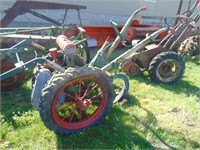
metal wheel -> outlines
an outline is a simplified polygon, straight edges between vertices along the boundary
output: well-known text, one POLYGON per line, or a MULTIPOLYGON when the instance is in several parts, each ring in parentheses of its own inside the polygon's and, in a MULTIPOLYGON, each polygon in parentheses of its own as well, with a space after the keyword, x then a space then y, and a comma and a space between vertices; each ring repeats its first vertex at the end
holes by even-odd
POLYGON ((101 122, 111 109, 114 98, 114 89, 111 81, 107 75, 99 69, 95 68, 82 67, 77 69, 69 68, 66 74, 60 74, 56 75, 43 91, 42 93, 40 105, 40 115, 46 126, 51 130, 58 134, 64 135, 65 134, 70 134, 75 132, 79 132, 91 127, 101 122))
POLYGON ((178 75, 180 71, 179 65, 177 61, 172 59, 168 59, 158 65, 158 67, 156 71, 156 73, 158 77, 161 81, 166 82, 174 80, 178 75))
MULTIPOLYGON (((19 73, 18 73, 0 82, 1 87, 0 90, 2 92, 6 92, 11 91, 17 88, 24 83, 22 82, 25 81, 25 73, 24 71, 19 73)), ((15 68, 14 62, 13 64, 7 55, 6 57, 1 60, 0 62, 1 66, 0 71, 1 74, 14 68, 15 68)))
POLYGON ((65 84, 60 88, 58 92, 54 98, 52 108, 52 114, 55 121, 58 125, 64 128, 71 129, 76 129, 83 128, 91 123, 97 119, 99 113, 101 113, 103 109, 104 110, 106 105, 106 101, 108 97, 108 93, 106 92, 103 84, 98 79, 93 76, 85 76, 87 77, 82 77, 69 82, 65 84))
POLYGON ((86 63, 87 65, 90 61, 90 51, 89 47, 85 44, 86 45, 80 45, 77 47, 78 51, 77 49, 76 54, 83 58, 83 59, 86 63))
POLYGON ((156 56, 151 62, 149 66, 149 73, 150 77, 153 82, 158 83, 172 84, 176 82, 183 76, 185 68, 185 63, 182 57, 176 53, 171 51, 169 52, 164 52, 156 56))

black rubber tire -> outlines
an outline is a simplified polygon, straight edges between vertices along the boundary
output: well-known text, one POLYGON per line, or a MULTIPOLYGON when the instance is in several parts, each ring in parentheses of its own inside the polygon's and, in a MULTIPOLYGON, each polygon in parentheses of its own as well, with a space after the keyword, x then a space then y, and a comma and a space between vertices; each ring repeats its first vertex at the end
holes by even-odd
MULTIPOLYGON (((110 111, 112 107, 115 96, 114 88, 111 80, 109 76, 99 69, 97 68, 84 66, 84 67, 75 68, 71 68, 67 69, 65 73, 54 75, 42 92, 40 100, 40 115, 46 127, 51 130, 60 135, 68 135, 74 133, 81 132, 88 128, 90 128, 100 123, 110 111), (72 121, 65 124, 60 124, 57 117, 61 106, 58 108, 60 101, 60 96, 64 93, 60 93, 61 89, 67 90, 68 94, 72 95, 77 92, 69 93, 67 88, 68 84, 72 84, 74 88, 70 87, 70 89, 78 89, 81 87, 80 91, 84 90, 83 85, 87 86, 88 82, 83 82, 84 78, 88 78, 92 79, 91 82, 96 81, 100 84, 97 86, 102 87, 102 94, 100 94, 101 103, 97 102, 99 103, 96 109, 92 115, 88 117, 88 114, 86 114, 87 118, 82 122, 82 113, 79 114, 80 124, 77 120, 76 124, 72 121), (80 81, 82 86, 75 87, 77 81, 79 83, 76 85, 80 85, 80 81), (103 102, 103 109, 101 104, 103 102), (55 116, 56 113, 56 118, 55 116)), ((83 110, 78 110, 80 106, 76 104, 75 110, 71 108, 73 112, 70 110, 68 114, 65 117, 71 116, 71 112, 74 114, 82 111, 83 110)), ((67 97, 65 93, 65 98, 62 98, 67 104, 70 98, 71 97, 67 97)), ((68 107, 63 110, 65 112, 68 107)), ((63 121, 65 122, 66 117, 63 121)), ((75 101, 77 100, 72 100, 75 101)))
POLYGON ((182 78, 183 75, 185 71, 185 62, 181 55, 178 55, 177 53, 170 51, 169 52, 165 52, 161 53, 155 57, 153 59, 150 63, 148 71, 151 79, 153 82, 158 83, 168 84, 170 85, 175 83, 182 78), (171 69, 175 69, 174 71, 171 69))

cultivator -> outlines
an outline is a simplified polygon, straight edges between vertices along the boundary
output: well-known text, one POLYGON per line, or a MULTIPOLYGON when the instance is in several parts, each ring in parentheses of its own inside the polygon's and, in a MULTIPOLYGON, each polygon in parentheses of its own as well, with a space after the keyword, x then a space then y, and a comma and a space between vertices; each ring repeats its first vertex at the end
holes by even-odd
MULTIPOLYGON (((160 29, 144 39, 122 54, 101 68, 95 67, 98 60, 101 59, 102 53, 108 50, 108 56, 113 52, 120 42, 124 42, 128 30, 132 20, 139 12, 146 10, 146 7, 139 8, 129 18, 121 31, 118 31, 116 23, 110 22, 118 35, 113 43, 110 43, 106 41, 89 64, 80 63, 83 59, 76 55, 75 47, 71 41, 67 40, 66 36, 61 36, 57 38, 57 42, 61 50, 54 49, 50 49, 50 53, 46 57, 36 58, 28 62, 1 74, 1 81, 22 71, 31 66, 36 66, 34 70, 33 87, 32 95, 31 97, 34 107, 39 110, 42 120, 46 126, 48 128, 58 134, 62 135, 75 133, 83 131, 100 123, 111 110, 113 102, 116 102, 128 94, 129 84, 128 78, 124 74, 118 73, 119 65, 128 75, 135 75, 139 73, 144 69, 147 69, 152 80, 157 83, 173 84, 179 80, 183 76, 185 68, 185 63, 183 57, 177 53, 179 43, 185 39, 185 37, 190 29, 196 30, 195 22, 199 21, 200 15, 200 9, 195 9, 200 2, 197 0, 190 10, 191 11, 190 15, 182 16, 177 17, 182 21, 179 21, 174 29, 169 27, 166 20, 166 27, 160 29), (123 85, 118 93, 112 82, 116 79, 122 79, 123 85), (159 44, 153 44, 158 36, 164 32, 169 32, 159 44), (109 73, 110 69, 114 69, 114 74, 109 73), (76 60, 80 65, 77 67, 76 60)), ((17 52, 23 51, 25 46, 25 45, 33 43, 29 40, 25 40, 9 49, 1 50, 1 60, 14 53, 17 57, 17 52)))

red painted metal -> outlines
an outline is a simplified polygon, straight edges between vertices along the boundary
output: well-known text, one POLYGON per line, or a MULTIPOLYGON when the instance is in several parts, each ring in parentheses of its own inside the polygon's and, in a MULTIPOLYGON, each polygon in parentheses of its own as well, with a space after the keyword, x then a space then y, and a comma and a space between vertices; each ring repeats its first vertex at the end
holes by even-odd
POLYGON ((86 31, 86 32, 90 39, 94 39, 97 40, 97 47, 101 47, 107 38, 108 37, 109 37, 108 41, 110 42, 114 41, 114 40, 116 36, 114 29, 110 26, 83 26, 83 27, 86 31))
POLYGON ((76 49, 76 45, 65 36, 63 35, 59 35, 56 40, 56 42, 61 49, 65 54, 66 55, 69 57, 71 57, 74 53, 75 55, 76 49))
POLYGON ((49 50, 51 57, 55 59, 56 57, 57 59, 58 53, 57 52, 57 48, 53 48, 49 49, 49 50))
POLYGON ((135 27, 130 27, 128 30, 127 36, 126 37, 126 41, 129 43, 131 43, 133 39, 135 39, 137 35, 137 31, 135 27))
MULTIPOLYGON (((111 42, 115 40, 116 34, 112 26, 83 26, 83 27, 86 31, 86 32, 89 37, 89 38, 97 40, 97 47, 101 47, 108 36, 109 38, 109 42, 111 42)), ((146 25, 135 23, 137 24, 132 24, 128 31, 128 35, 126 36, 126 40, 129 44, 133 39, 137 38, 141 39, 145 38, 147 34, 149 35, 158 30, 162 27, 158 26, 150 25, 146 25)), ((161 33, 163 34, 159 36, 159 39, 161 39, 168 33, 161 33)), ((118 26, 118 29, 120 30, 124 27, 122 26, 118 26)))

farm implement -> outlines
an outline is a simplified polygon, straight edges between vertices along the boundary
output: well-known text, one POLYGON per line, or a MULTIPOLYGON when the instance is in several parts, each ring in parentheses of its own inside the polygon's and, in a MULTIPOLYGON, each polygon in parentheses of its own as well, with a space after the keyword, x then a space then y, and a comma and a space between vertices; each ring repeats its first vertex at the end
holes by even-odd
POLYGON ((103 53, 107 51, 107 55, 110 56, 116 48, 120 42, 124 42, 126 37, 127 31, 131 24, 133 18, 140 12, 146 10, 146 7, 139 8, 131 15, 121 30, 119 31, 115 22, 111 21, 111 23, 117 35, 118 35, 112 43, 105 41, 103 45, 94 57, 86 66, 78 54, 76 56, 76 46, 66 36, 62 35, 58 36, 56 40, 59 47, 59 50, 51 48, 48 54, 44 57, 38 57, 26 63, 22 64, 17 54, 18 52, 23 51, 26 46, 31 44, 35 46, 38 45, 31 40, 26 40, 21 42, 9 49, 2 49, 0 54, 2 60, 15 54, 20 65, 1 74, 1 80, 5 80, 22 71, 31 66, 35 66, 33 74, 33 88, 31 98, 33 105, 39 112, 42 120, 47 128, 53 131, 57 134, 66 135, 83 131, 100 123, 110 111, 114 102, 116 102, 128 94, 129 85, 129 81, 126 76, 118 71, 119 67, 128 74, 136 74, 143 69, 147 69, 153 82, 168 84, 173 84, 182 78, 185 70, 185 62, 181 55, 178 54, 178 46, 189 34, 197 30, 196 22, 200 19, 200 9, 196 9, 199 1, 196 1, 194 5, 190 9, 190 14, 177 16, 179 20, 174 29, 168 26, 166 21, 166 26, 148 36, 110 62, 102 67, 96 67, 97 61, 103 57, 103 53), (118 93, 117 93, 113 83, 114 79, 120 79, 123 81, 123 85, 118 93), (167 32, 168 34, 157 44, 153 44, 162 32, 167 32), (114 73, 109 72, 114 68, 114 73))

